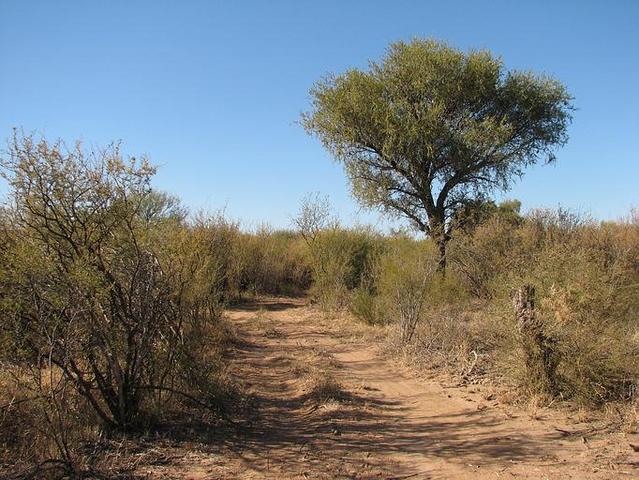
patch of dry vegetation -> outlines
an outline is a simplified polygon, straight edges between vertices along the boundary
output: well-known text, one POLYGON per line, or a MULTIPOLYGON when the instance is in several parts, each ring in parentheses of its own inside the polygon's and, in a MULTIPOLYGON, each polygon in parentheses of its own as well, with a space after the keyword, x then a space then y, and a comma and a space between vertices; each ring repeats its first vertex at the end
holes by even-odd
MULTIPOLYGON (((463 382, 489 382, 514 388, 522 399, 537 395, 547 398, 546 404, 567 401, 590 408, 605 408, 610 405, 624 405, 623 409, 632 411, 639 377, 639 332, 636 321, 639 310, 639 219, 635 213, 626 221, 601 223, 564 211, 535 211, 525 216, 518 214, 518 203, 511 202, 478 215, 450 241, 449 268, 445 277, 437 272, 438 252, 429 240, 418 241, 407 235, 354 237, 347 231, 332 229, 331 236, 341 236, 361 245, 347 249, 342 247, 334 254, 341 258, 350 251, 366 252, 348 261, 340 260, 341 265, 358 265, 356 279, 330 290, 327 301, 317 300, 334 317, 332 305, 345 305, 353 315, 369 325, 388 325, 389 349, 423 372, 445 371, 463 382), (526 337, 513 309, 513 292, 524 285, 533 285, 535 292, 535 322, 553 363, 553 387, 535 383, 533 353, 526 349, 526 337), (333 302, 335 290, 341 292, 341 301, 333 302)), ((332 250, 319 233, 309 248, 332 250)), ((328 269, 314 267, 316 277, 328 269)), ((322 297, 322 289, 315 289, 313 294, 322 297)), ((340 281, 333 274, 329 273, 330 281, 340 281)))
MULTIPOLYGON (((166 425, 198 417, 213 429, 225 402, 237 389, 227 374, 227 347, 238 339, 221 314, 228 303, 263 294, 300 294, 308 290, 319 311, 316 322, 330 330, 342 326, 356 341, 385 342, 389 350, 423 373, 446 372, 464 383, 487 383, 510 388, 512 401, 534 398, 540 406, 570 402, 586 413, 595 407, 613 417, 623 431, 636 431, 639 366, 639 214, 624 221, 600 223, 563 211, 539 211, 520 216, 517 203, 484 206, 461 223, 448 247, 449 259, 446 277, 439 272, 439 252, 434 243, 402 233, 384 236, 365 228, 345 229, 320 206, 306 201, 297 220, 298 234, 261 229, 248 233, 220 215, 189 217, 177 200, 150 188, 153 169, 145 161, 125 161, 116 147, 96 152, 17 137, 1 168, 11 188, 9 200, 0 213, 0 471, 41 478, 71 476, 127 475, 127 460, 115 453, 114 442, 160 430, 166 425), (535 288, 533 338, 513 311, 513 292, 526 284, 535 288), (546 368, 553 381, 539 383, 534 373, 546 368)), ((310 401, 317 405, 337 404, 348 398, 336 374, 337 364, 326 352, 310 348, 303 358, 290 359, 290 367, 310 401)), ((255 320, 263 334, 272 339, 284 338, 265 311, 259 311, 255 320)))
MULTIPOLYGON (((293 235, 263 230, 249 235, 220 215, 189 217, 176 199, 152 189, 150 183, 155 170, 144 160, 124 159, 117 146, 97 151, 16 135, 0 166, 11 191, 0 217, 0 470, 30 477, 100 476, 105 463, 99 457, 101 441, 161 429, 163 424, 190 418, 192 410, 199 410, 198 418, 223 416, 223 400, 236 390, 226 373, 225 351, 235 335, 221 315, 225 304, 250 293, 302 291, 308 285, 308 272, 295 244, 301 240, 293 235)), ((114 462, 109 462, 109 475, 116 475, 114 462)))

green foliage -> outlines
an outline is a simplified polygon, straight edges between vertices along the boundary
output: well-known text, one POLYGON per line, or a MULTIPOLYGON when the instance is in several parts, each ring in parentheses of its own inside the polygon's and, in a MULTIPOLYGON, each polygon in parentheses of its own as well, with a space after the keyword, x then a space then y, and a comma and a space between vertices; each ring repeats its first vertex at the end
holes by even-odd
POLYGON ((456 210, 451 222, 455 225, 455 229, 460 231, 467 236, 474 233, 477 228, 492 219, 496 218, 510 225, 516 225, 521 223, 523 219, 520 214, 521 203, 516 200, 505 201, 495 205, 494 201, 480 199, 475 201, 466 203, 464 206, 456 210))
POLYGON ((327 310, 341 309, 348 306, 352 291, 367 288, 369 274, 376 257, 383 247, 383 240, 381 236, 368 228, 343 229, 340 225, 339 220, 331 214, 328 198, 315 194, 304 198, 299 213, 293 221, 305 243, 312 279, 311 294, 321 307, 327 310))
POLYGON ((364 229, 347 230, 336 226, 319 233, 316 239, 309 247, 313 279, 311 291, 322 307, 329 310, 343 308, 348 305, 349 292, 361 286, 365 279, 374 257, 380 246, 380 240, 376 234, 364 229))
POLYGON ((417 39, 408 43, 402 42, 392 43, 381 62, 371 62, 367 71, 354 69, 319 81, 311 90, 312 110, 302 116, 302 123, 308 132, 317 136, 338 161, 344 164, 356 197, 366 206, 380 208, 389 213, 406 217, 420 230, 440 241, 440 270, 445 268, 445 247, 455 224, 450 221, 456 210, 481 199, 495 189, 507 189, 513 177, 520 176, 524 168, 541 160, 554 160, 553 148, 567 141, 566 128, 570 120, 571 98, 562 84, 550 78, 526 72, 507 71, 499 59, 486 51, 461 52, 441 42, 417 39))
POLYGON ((373 293, 372 293, 369 287, 360 286, 352 291, 348 307, 350 312, 357 318, 370 325, 373 325, 383 323, 381 316, 379 298, 373 293))
POLYGON ((253 233, 241 233, 235 245, 234 253, 239 269, 239 276, 238 293, 248 292, 253 294, 300 295, 309 288, 311 281, 311 272, 304 245, 303 239, 299 235, 286 231, 273 231, 265 226, 253 233))

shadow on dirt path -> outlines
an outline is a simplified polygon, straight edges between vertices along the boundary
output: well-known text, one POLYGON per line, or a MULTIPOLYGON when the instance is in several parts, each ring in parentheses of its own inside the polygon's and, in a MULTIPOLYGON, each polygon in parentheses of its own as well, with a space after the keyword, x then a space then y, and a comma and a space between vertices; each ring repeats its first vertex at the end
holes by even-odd
POLYGON ((237 413, 234 429, 210 439, 205 448, 162 470, 167 477, 201 479, 262 478, 285 479, 317 479, 554 478, 630 478, 627 471, 604 469, 595 466, 599 450, 584 444, 580 436, 568 438, 549 423, 532 420, 525 415, 507 416, 495 405, 486 406, 458 390, 445 388, 437 382, 420 380, 394 366, 363 338, 354 339, 299 299, 273 299, 233 306, 227 313, 241 340, 232 353, 232 376, 246 390, 241 403, 230 407, 237 413), (318 395, 326 389, 331 395, 318 395))

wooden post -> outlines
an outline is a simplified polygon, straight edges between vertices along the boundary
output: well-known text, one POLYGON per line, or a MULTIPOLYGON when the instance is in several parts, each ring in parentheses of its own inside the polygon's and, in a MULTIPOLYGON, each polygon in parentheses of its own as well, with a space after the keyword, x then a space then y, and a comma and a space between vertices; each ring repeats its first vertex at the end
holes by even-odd
POLYGON ((556 369, 558 363, 554 340, 545 335, 543 322, 536 316, 535 307, 535 288, 530 285, 525 285, 515 291, 513 298, 514 309, 526 359, 526 369, 532 383, 537 390, 553 395, 557 394, 556 369))
POLYGON ((533 286, 529 285, 525 285, 515 291, 513 299, 515 312, 519 329, 520 331, 529 330, 535 324, 535 317, 534 302, 535 290, 533 286))

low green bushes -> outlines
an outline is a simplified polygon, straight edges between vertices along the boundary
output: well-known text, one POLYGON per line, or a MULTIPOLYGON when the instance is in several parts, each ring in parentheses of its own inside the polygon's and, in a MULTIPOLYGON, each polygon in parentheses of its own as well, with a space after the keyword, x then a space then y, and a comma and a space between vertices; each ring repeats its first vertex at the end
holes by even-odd
POLYGON ((311 279, 311 269, 304 246, 304 242, 300 236, 290 231, 274 231, 267 227, 263 227, 254 232, 242 232, 233 246, 232 251, 236 260, 237 276, 235 289, 240 297, 245 293, 254 294, 301 295, 310 287, 311 279))

